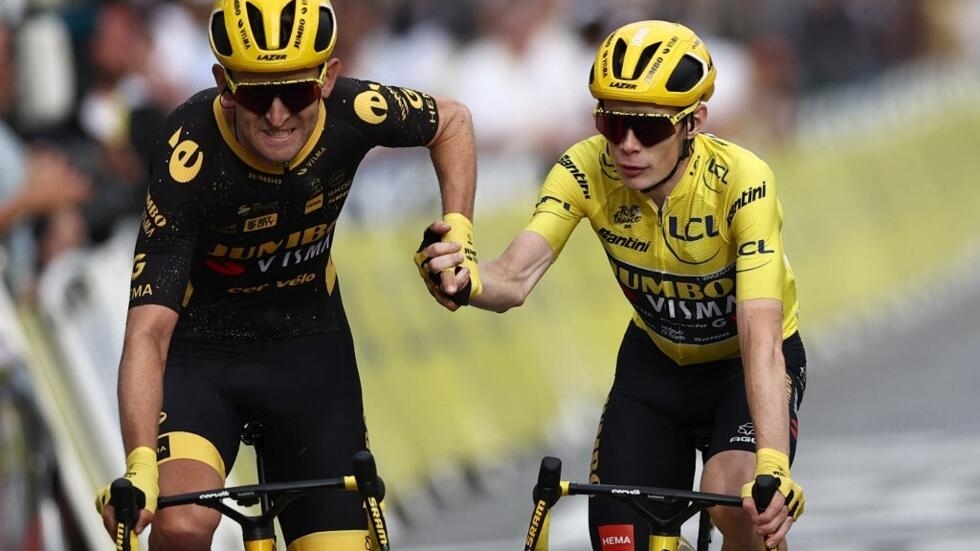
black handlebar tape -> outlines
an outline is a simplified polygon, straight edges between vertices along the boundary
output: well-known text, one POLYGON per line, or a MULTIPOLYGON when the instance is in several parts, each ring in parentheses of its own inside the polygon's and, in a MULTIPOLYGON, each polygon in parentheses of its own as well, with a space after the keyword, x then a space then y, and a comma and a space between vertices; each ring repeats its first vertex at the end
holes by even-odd
POLYGON ((384 496, 385 489, 382 480, 378 477, 376 465, 373 455, 368 450, 362 450, 355 453, 353 460, 354 475, 360 495, 368 509, 369 521, 372 525, 373 536, 381 551, 386 551, 390 549, 386 524, 381 509, 380 503, 384 496))
POLYGON ((373 497, 380 502, 384 496, 384 491, 377 474, 376 464, 373 455, 364 449, 355 453, 353 461, 354 476, 359 490, 365 497, 373 497))
POLYGON ((145 507, 145 494, 133 485, 130 479, 124 478, 119 478, 110 483, 110 497, 109 504, 113 505, 115 522, 121 526, 121 530, 116 533, 116 548, 125 551, 130 551, 130 536, 139 518, 139 511, 145 507))
POLYGON ((538 480, 533 490, 532 496, 534 503, 543 500, 547 503, 549 507, 554 505, 560 497, 560 479, 562 466, 562 462, 559 458, 547 456, 542 459, 539 471, 538 480))
POLYGON ((779 487, 780 483, 779 479, 771 475, 758 475, 752 489, 752 496, 758 512, 763 512, 768 506, 779 487))
POLYGON ((116 521, 122 523, 131 528, 135 525, 139 517, 139 512, 145 505, 145 496, 142 492, 135 488, 130 480, 125 478, 120 478, 113 481, 110 486, 110 503, 114 508, 116 521))
POLYGON ((534 511, 529 525, 524 547, 524 551, 532 551, 538 548, 539 541, 543 537, 542 531, 549 509, 557 502, 561 494, 560 488, 561 460, 555 457, 547 456, 542 459, 537 480, 532 492, 534 507, 534 511))

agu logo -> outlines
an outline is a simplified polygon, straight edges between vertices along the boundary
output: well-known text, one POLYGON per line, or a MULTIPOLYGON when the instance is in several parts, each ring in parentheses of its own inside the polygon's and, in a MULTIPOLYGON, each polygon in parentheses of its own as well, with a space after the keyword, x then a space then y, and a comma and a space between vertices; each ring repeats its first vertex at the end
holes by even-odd
POLYGON ((602 551, 635 551, 634 543, 635 539, 634 534, 634 527, 630 524, 618 524, 616 525, 600 525, 598 528, 599 537, 602 551))
POLYGON ((741 424, 737 430, 739 435, 732 436, 730 439, 730 443, 738 442, 751 443, 755 444, 755 428, 753 422, 741 424))

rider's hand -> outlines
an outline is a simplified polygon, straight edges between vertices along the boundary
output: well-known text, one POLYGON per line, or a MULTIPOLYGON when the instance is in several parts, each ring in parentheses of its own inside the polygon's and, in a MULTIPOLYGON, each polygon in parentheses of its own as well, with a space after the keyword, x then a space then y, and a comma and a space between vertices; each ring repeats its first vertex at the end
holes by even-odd
POLYGON ((748 511, 754 522, 758 533, 766 537, 767 548, 775 548, 785 537, 793 522, 803 514, 805 505, 803 490, 790 476, 789 460, 786 454, 772 448, 760 448, 756 454, 756 478, 762 475, 770 475, 778 481, 778 488, 769 505, 764 511, 759 512, 752 496, 753 487, 757 484, 754 480, 743 485, 741 492, 743 500, 743 508, 748 511))
POLYGON ((447 213, 442 220, 433 222, 424 232, 422 241, 414 256, 414 260, 429 291, 443 306, 450 310, 456 310, 459 306, 468 304, 470 299, 479 295, 483 291, 479 275, 476 250, 473 245, 472 224, 469 219, 459 213, 447 213))
MULTIPOLYGON (((126 460, 126 472, 124 477, 132 482, 135 491, 142 494, 145 499, 145 504, 139 515, 139 518, 133 530, 134 535, 141 533, 150 522, 155 511, 159 494, 158 472, 156 451, 148 447, 138 447, 131 451, 126 460)), ((110 503, 110 486, 106 486, 98 492, 95 502, 96 508, 103 518, 104 525, 112 537, 116 538, 117 526, 114 508, 110 503)))

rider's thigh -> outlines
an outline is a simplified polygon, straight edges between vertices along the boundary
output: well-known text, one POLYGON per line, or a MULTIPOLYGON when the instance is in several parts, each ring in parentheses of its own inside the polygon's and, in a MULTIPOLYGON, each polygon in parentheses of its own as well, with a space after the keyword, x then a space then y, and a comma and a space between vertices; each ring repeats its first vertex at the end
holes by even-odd
MULTIPOLYGON (((221 519, 221 513, 212 509, 194 505, 183 505, 158 510, 150 527, 150 551, 167 551, 176 550, 185 551, 210 550, 212 537, 221 519)), ((218 488, 224 486, 224 480, 211 466, 199 461, 184 459, 178 459, 162 463, 159 467, 160 495, 172 495, 218 488)))
POLYGON ((733 495, 739 495, 743 485, 754 478, 756 459, 754 453, 742 450, 726 450, 717 453, 710 458, 704 466, 702 473, 700 485, 701 490, 705 492, 733 495))
MULTIPOLYGON (((755 471, 755 454, 742 450, 725 450, 713 455, 704 466, 701 479, 700 489, 705 492, 732 495, 739 495, 743 484, 753 478, 755 471)), ((723 535, 724 539, 723 549, 756 549, 760 540, 754 533, 754 528, 748 515, 741 507, 713 507, 709 510, 713 523, 723 535)))

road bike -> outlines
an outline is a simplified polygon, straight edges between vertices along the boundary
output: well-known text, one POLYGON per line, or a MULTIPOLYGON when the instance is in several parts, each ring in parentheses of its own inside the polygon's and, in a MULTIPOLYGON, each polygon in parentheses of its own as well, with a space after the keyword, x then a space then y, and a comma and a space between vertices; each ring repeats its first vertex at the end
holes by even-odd
MULTIPOLYGON (((580 483, 561 480, 561 459, 547 456, 542 459, 537 482, 532 493, 534 507, 524 543, 524 551, 548 551, 548 514, 561 497, 575 495, 604 496, 622 501, 642 515, 650 528, 649 551, 708 551, 713 530, 708 509, 715 506, 742 507, 742 498, 734 496, 694 491, 627 485, 580 483), (695 515, 700 515, 696 548, 681 536, 681 526, 695 515), (653 505, 660 506, 655 511, 653 505)), ((757 506, 764 510, 778 487, 778 481, 773 477, 764 475, 757 478, 753 493, 757 506)))
MULTIPOLYGON (((387 526, 381 505, 385 492, 384 481, 378 476, 374 456, 367 450, 358 451, 353 457, 353 473, 342 477, 271 483, 265 481, 261 433, 261 424, 247 423, 243 429, 242 442, 255 448, 258 483, 162 497, 158 499, 157 509, 181 505, 194 504, 217 510, 240 525, 245 551, 276 551, 275 518, 296 498, 313 491, 341 491, 358 492, 366 509, 370 537, 375 551, 390 551, 387 526), (259 506, 259 514, 247 514, 229 504, 226 500, 231 500, 241 507, 259 506)), ((136 492, 130 480, 121 477, 111 482, 109 503, 113 505, 118 529, 114 539, 117 551, 138 551, 131 541, 132 528, 138 519, 140 510, 145 506, 145 499, 141 492, 136 492)))

